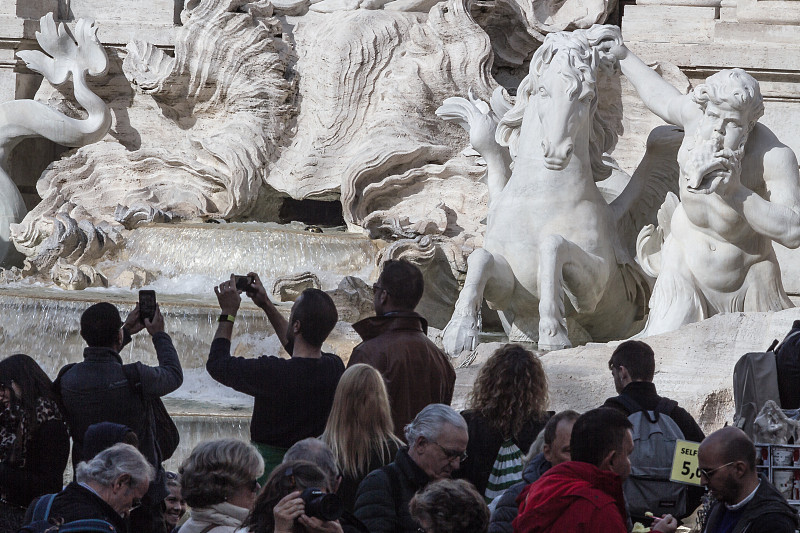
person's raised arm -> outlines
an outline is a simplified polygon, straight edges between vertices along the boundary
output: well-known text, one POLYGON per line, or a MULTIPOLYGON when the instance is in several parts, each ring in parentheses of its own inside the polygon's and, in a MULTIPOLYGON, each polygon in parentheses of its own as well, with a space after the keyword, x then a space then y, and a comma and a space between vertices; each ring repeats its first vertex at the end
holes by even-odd
POLYGON ((690 103, 687 96, 682 94, 673 86, 662 78, 656 71, 651 68, 622 44, 609 49, 609 52, 617 58, 622 72, 635 88, 639 96, 648 109, 668 123, 679 126, 684 126, 685 119, 684 115, 685 111, 684 107, 690 103))
POLYGON ((268 297, 266 290, 259 278, 258 274, 251 272, 247 274, 252 280, 245 291, 248 297, 260 308, 264 311, 272 327, 276 333, 281 343, 287 350, 288 342, 287 336, 288 322, 278 310, 268 297))
MULTIPOLYGON (((183 381, 182 367, 176 350, 170 337, 165 331, 164 318, 160 311, 160 306, 156 304, 155 312, 152 320, 144 318, 144 325, 151 337, 159 363, 157 367, 142 365, 139 370, 143 394, 147 396, 158 397, 166 395, 180 387, 183 381)), ((138 304, 134 311, 138 317, 138 304)))
MULTIPOLYGON (((222 283, 218 286, 213 287, 216 294, 222 315, 235 318, 241 303, 241 297, 238 290, 236 289, 235 276, 231 274, 230 280, 222 283)), ((230 319, 224 319, 219 321, 218 327, 214 339, 223 338, 231 341, 234 322, 230 319)))

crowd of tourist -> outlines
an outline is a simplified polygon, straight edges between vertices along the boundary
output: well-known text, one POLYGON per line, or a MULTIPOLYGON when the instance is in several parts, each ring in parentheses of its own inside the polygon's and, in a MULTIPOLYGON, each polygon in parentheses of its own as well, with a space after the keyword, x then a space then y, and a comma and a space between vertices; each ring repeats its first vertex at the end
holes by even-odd
POLYGON ((706 437, 692 416, 674 401, 658 395, 654 384, 655 356, 643 341, 624 341, 610 354, 609 369, 618 395, 586 413, 548 411, 548 379, 539 358, 522 346, 510 343, 497 350, 480 369, 464 412, 451 408, 456 374, 448 357, 427 338, 427 321, 414 311, 423 294, 422 273, 408 261, 387 261, 373 290, 376 315, 353 325, 364 341, 354 349, 346 369, 341 357, 321 350, 338 319, 335 304, 325 292, 307 288, 294 303, 288 321, 275 308, 257 274, 249 273, 244 291, 233 276, 215 288, 221 313, 207 363, 208 373, 220 383, 254 397, 250 442, 224 438, 198 443, 176 472, 166 472, 161 464, 175 451, 158 416, 160 398, 180 387, 183 377, 177 353, 157 307, 152 319, 142 318, 137 305, 124 322, 114 304, 94 304, 81 315, 80 332, 87 345, 82 362, 64 366, 53 383, 31 357, 17 353, 0 361, 0 532, 69 530, 141 533, 483 533, 490 532, 551 533, 627 533, 648 525, 653 532, 671 533, 700 507, 700 531, 707 533, 792 533, 800 526, 797 512, 757 469, 755 445, 742 430, 728 426, 706 437), (290 358, 232 356, 231 341, 243 293, 264 311, 290 358), (699 443, 698 462, 701 488, 642 474, 663 468, 661 442, 651 434, 668 434, 699 443), (151 336, 159 365, 123 364, 119 351, 143 329, 151 336), (62 487, 71 439, 74 479, 62 487))

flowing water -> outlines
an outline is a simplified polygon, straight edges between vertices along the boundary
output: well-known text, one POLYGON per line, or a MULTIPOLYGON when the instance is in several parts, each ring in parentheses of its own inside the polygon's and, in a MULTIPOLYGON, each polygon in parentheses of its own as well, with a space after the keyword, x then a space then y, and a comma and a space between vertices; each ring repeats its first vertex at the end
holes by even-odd
MULTIPOLYGON (((313 233, 273 224, 244 223, 240 224, 212 224, 150 225, 132 231, 124 249, 97 266, 136 267, 158 272, 159 276, 145 287, 155 289, 166 327, 176 347, 184 372, 184 384, 165 398, 165 403, 181 433, 181 444, 166 468, 176 470, 182 460, 199 441, 223 437, 234 437, 249 440, 249 425, 253 399, 216 383, 205 371, 205 364, 220 312, 212 287, 235 273, 258 272, 268 291, 274 278, 310 271, 318 276, 324 290, 335 288, 343 277, 350 275, 369 280, 373 273, 378 247, 365 236, 338 232, 313 233)), ((118 288, 91 288, 80 291, 69 291, 24 280, 0 289, 0 310, 5 318, 0 324, 0 357, 16 353, 26 353, 34 358, 52 379, 66 363, 81 361, 85 344, 79 334, 79 319, 83 311, 93 303, 107 301, 116 304, 124 318, 137 302, 137 292, 118 288)), ((262 354, 287 356, 263 312, 245 298, 235 324, 232 353, 250 358, 262 354)), ((124 363, 141 361, 149 365, 158 365, 149 335, 143 330, 120 353, 124 363)), ((347 358, 358 337, 347 324, 339 323, 323 348, 347 358)), ((291 303, 277 305, 287 317, 291 303)))

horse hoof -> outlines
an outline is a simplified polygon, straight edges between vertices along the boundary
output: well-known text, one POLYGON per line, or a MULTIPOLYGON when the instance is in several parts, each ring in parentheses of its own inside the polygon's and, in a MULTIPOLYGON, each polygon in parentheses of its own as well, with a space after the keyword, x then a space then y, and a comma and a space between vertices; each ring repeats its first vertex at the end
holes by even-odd
POLYGON ((455 317, 448 323, 443 332, 442 342, 445 352, 452 357, 456 357, 466 350, 474 350, 477 344, 477 341, 480 330, 476 317, 461 316, 463 317, 455 317))
POLYGON ((553 344, 540 342, 538 344, 538 350, 543 351, 554 351, 573 347, 568 340, 566 343, 553 344))

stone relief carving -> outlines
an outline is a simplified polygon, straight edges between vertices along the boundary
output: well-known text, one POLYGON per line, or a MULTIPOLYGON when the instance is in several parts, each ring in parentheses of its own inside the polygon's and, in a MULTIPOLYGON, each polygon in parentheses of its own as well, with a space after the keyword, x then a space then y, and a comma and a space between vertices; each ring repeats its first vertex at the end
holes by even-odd
POLYGON ((630 335, 633 323, 644 316, 651 281, 633 262, 635 231, 643 220, 655 218, 658 202, 651 200, 670 189, 670 175, 636 172, 624 189, 608 204, 595 184, 618 172, 604 154, 613 150, 620 129, 621 109, 615 102, 599 103, 612 95, 597 89, 614 85, 601 79, 617 76, 614 57, 603 51, 622 42, 616 26, 594 26, 587 30, 550 34, 534 55, 528 77, 520 84, 515 104, 510 110, 497 90, 489 105, 474 98, 449 98, 437 112, 445 119, 458 122, 469 131, 471 144, 486 159, 490 198, 487 229, 483 245, 469 256, 467 276, 452 318, 443 334, 445 349, 454 356, 475 346, 480 328, 480 306, 484 296, 491 307, 498 309, 511 341, 538 341, 540 348, 549 349, 571 346, 566 317, 574 317, 577 324, 594 339, 603 340, 630 335))
POLYGON ((763 104, 758 82, 741 69, 724 70, 710 77, 687 95, 682 94, 660 77, 622 45, 612 50, 619 57, 622 70, 649 109, 666 121, 686 131, 676 156, 680 167, 680 197, 668 196, 658 214, 658 227, 648 225, 642 229, 637 241, 637 256, 645 271, 657 278, 650 303, 651 310, 642 336, 664 333, 717 314, 741 311, 776 311, 793 306, 783 288, 779 267, 772 244, 773 240, 791 249, 800 246, 800 175, 795 154, 758 120, 763 113, 763 104))
POLYGON ((0 104, 0 260, 6 257, 10 247, 10 236, 15 233, 13 225, 21 221, 26 211, 21 195, 4 168, 9 154, 14 147, 25 138, 42 137, 66 146, 77 147, 97 142, 105 136, 111 124, 111 115, 105 102, 87 86, 86 76, 102 76, 107 72, 108 60, 104 49, 97 39, 97 28, 91 20, 79 19, 73 36, 64 24, 56 24, 51 13, 40 19, 40 31, 35 33, 37 40, 43 51, 27 50, 18 53, 30 69, 40 73, 51 83, 57 85, 65 84, 71 75, 75 98, 85 111, 86 118, 80 119, 70 117, 42 103, 31 100, 18 100, 0 104))
MULTIPOLYGON (((184 25, 176 30, 174 58, 149 43, 136 41, 112 54, 112 70, 97 90, 109 102, 115 121, 107 141, 72 152, 49 166, 37 184, 42 202, 13 230, 17 246, 28 256, 29 272, 45 273, 61 257, 75 256, 77 249, 53 247, 53 240, 66 235, 52 221, 66 217, 81 223, 68 227, 84 233, 74 242, 90 242, 94 235, 105 233, 104 241, 122 247, 130 232, 147 223, 207 220, 274 220, 282 198, 340 200, 348 228, 391 241, 404 240, 406 248, 418 245, 417 236, 430 236, 439 253, 462 263, 483 233, 486 189, 480 181, 484 168, 476 155, 458 154, 464 139, 459 129, 437 119, 429 110, 449 94, 463 92, 471 85, 478 97, 488 97, 497 85, 490 75, 492 49, 487 35, 471 17, 467 0, 438 3, 426 14, 389 10, 320 13, 310 12, 286 25, 276 17, 292 7, 263 0, 204 0, 188 2, 181 16, 184 25)), ((70 96, 44 85, 36 97, 70 110, 70 96)))
POLYGON ((121 70, 137 90, 122 86, 120 72, 114 72, 105 86, 116 120, 111 134, 119 141, 87 146, 51 165, 39 181, 40 204, 12 231, 18 247, 35 264, 54 228, 50 220, 58 213, 97 227, 108 225, 122 231, 117 215, 128 228, 134 221, 181 220, 200 218, 225 218, 244 214, 255 209, 263 183, 263 169, 269 160, 277 158, 277 146, 294 112, 289 102, 294 94, 293 84, 285 76, 291 48, 281 39, 281 23, 271 15, 271 4, 265 0, 251 3, 230 0, 198 3, 182 13, 184 24, 177 32, 175 58, 147 43, 130 42, 121 70))

